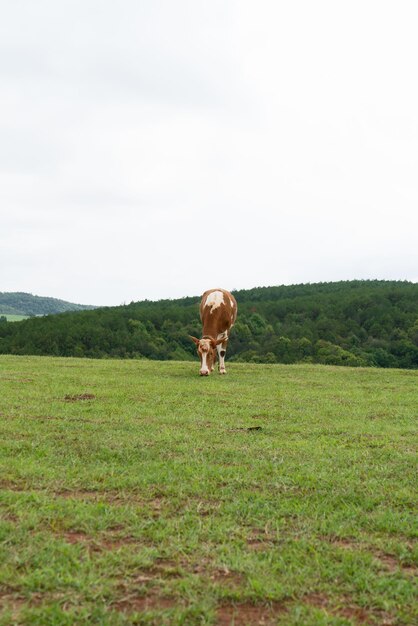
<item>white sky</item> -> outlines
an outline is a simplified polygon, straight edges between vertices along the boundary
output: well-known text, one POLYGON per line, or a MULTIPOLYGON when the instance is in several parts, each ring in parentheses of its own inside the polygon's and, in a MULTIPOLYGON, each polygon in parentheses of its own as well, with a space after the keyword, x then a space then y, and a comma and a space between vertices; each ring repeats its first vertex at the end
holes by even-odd
POLYGON ((0 0, 0 291, 24 291, 78 302, 109 305, 134 300, 196 295, 211 287, 235 288, 358 278, 418 279, 418 5, 415 1, 353 0, 349 2, 281 0, 119 0, 0 0))

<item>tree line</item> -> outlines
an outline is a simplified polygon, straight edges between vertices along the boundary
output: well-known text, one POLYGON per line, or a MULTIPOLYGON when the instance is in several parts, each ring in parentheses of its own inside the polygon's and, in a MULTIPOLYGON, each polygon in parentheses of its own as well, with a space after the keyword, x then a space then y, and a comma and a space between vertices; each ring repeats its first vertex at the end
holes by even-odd
MULTIPOLYGON (((352 281, 257 288, 233 292, 238 302, 238 319, 231 333, 228 351, 229 360, 262 363, 294 363, 301 362, 339 365, 418 368, 418 284, 402 281, 377 281, 352 281)), ((125 306, 99 308, 95 310, 72 312, 30 319, 17 323, 0 322, 0 353, 109 358, 145 358, 161 360, 195 360, 195 347, 187 335, 200 336, 199 304, 200 297, 171 300, 133 302, 125 306)))

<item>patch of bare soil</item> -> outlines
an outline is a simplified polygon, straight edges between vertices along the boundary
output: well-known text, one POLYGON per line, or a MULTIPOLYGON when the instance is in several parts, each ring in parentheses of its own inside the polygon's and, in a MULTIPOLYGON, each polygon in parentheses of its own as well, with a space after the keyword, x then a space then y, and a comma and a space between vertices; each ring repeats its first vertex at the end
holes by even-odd
POLYGON ((330 543, 335 546, 343 548, 351 549, 355 549, 359 547, 359 543, 354 540, 355 539, 323 536, 320 540, 326 541, 330 543))
POLYGON ((64 489, 55 491, 55 495, 59 497, 71 499, 90 499, 96 501, 104 501, 110 504, 126 503, 130 502, 133 496, 130 494, 124 494, 123 492, 115 491, 101 491, 94 489, 84 489, 64 489))
POLYGON ((304 596, 304 602, 312 606, 323 609, 331 613, 350 619, 354 619, 356 623, 365 624, 371 624, 375 623, 371 619, 369 613, 364 608, 353 605, 350 601, 344 602, 340 607, 331 606, 329 599, 325 594, 313 592, 304 596))
POLYGON ((303 597, 303 601, 308 604, 320 608, 326 608, 329 604, 329 599, 325 594, 313 592, 308 594, 303 597))
POLYGON ((222 503, 218 501, 213 501, 208 500, 204 501, 199 501, 196 507, 196 511, 198 515, 204 517, 209 516, 217 512, 220 508, 222 503))
MULTIPOLYGON (((42 421, 49 420, 61 420, 63 419, 55 416, 39 415, 41 416, 33 415, 29 415, 24 417, 26 418, 24 419, 33 419, 42 421)), ((19 420, 23 418, 19 415, 3 415, 4 418, 8 420, 19 420)))
POLYGON ((203 559, 197 564, 193 565, 189 563, 183 563, 184 569, 193 571, 193 573, 204 576, 212 581, 223 585, 234 586, 242 585, 245 581, 244 575, 238 572, 229 569, 227 566, 215 567, 211 561, 203 559))
POLYGON ((397 571, 400 568, 402 568, 402 565, 395 556, 382 552, 378 551, 373 553, 376 558, 381 562, 385 569, 389 570, 391 572, 397 571))
POLYGON ((34 379, 30 378, 26 378, 8 377, 0 377, 1 380, 6 380, 16 382, 33 382, 34 379))
POLYGON ((247 541, 248 546, 251 550, 261 552, 269 550, 272 546, 272 544, 268 542, 254 538, 252 538, 247 541))
POLYGON ((85 543, 90 541, 91 537, 83 532, 79 531, 67 530, 69 531, 64 531, 60 534, 67 542, 72 544, 85 543))
POLYGON ((26 597, 20 595, 18 591, 12 591, 12 589, 3 587, 4 588, 0 588, 0 609, 11 612, 12 616, 12 622, 15 623, 18 619, 19 613, 24 604, 32 607, 41 605, 46 600, 61 600, 65 595, 61 593, 46 593, 36 592, 32 593, 26 597))
POLYGON ((138 595, 138 593, 132 592, 122 597, 112 604, 112 608, 117 611, 125 613, 141 613, 149 611, 161 611, 173 608, 179 603, 174 598, 160 595, 154 592, 149 592, 144 595, 138 595))
POLYGON ((4 611, 9 611, 11 614, 11 619, 14 623, 18 618, 19 613, 22 607, 26 602, 24 598, 21 597, 17 594, 6 591, 0 591, 0 608, 4 611))
POLYGON ((243 584, 244 580, 243 575, 237 572, 229 570, 226 566, 220 567, 215 567, 211 561, 202 561, 198 564, 195 564, 180 560, 179 562, 169 559, 157 558, 154 563, 146 567, 142 567, 137 573, 135 577, 128 580, 121 584, 119 588, 124 590, 128 595, 136 585, 141 584, 154 583, 159 580, 178 578, 182 577, 183 571, 192 572, 203 577, 204 579, 212 581, 223 586, 234 587, 243 584))
MULTIPOLYGON (((159 559, 150 566, 141 568, 134 577, 126 579, 118 584, 118 594, 120 597, 115 604, 125 603, 126 599, 135 598, 140 602, 147 601, 148 604, 153 604, 156 597, 159 597, 158 593, 158 589, 152 587, 152 585, 162 579, 173 578, 180 576, 177 565, 174 561, 159 559), (142 586, 142 593, 139 593, 138 586, 142 586), (144 585, 146 588, 146 595, 144 592, 144 585)), ((162 600, 164 604, 166 598, 162 600)))
POLYGON ((262 426, 251 426, 249 427, 241 427, 231 428, 227 429, 227 432, 251 432, 260 431, 262 430, 262 426))
POLYGON ((96 490, 83 489, 69 490, 63 489, 65 490, 56 491, 55 495, 59 497, 71 499, 100 499, 101 496, 104 499, 106 499, 107 493, 105 492, 100 492, 96 490))
POLYGON ((66 531, 62 531, 56 534, 63 539, 68 543, 72 545, 80 545, 87 549, 91 553, 96 552, 100 552, 102 548, 101 546, 100 539, 97 539, 81 531, 68 530, 66 531))
MULTIPOLYGON (((132 505, 141 507, 150 511, 150 515, 157 518, 161 515, 162 510, 172 503, 167 499, 162 497, 150 498, 135 492, 121 491, 102 491, 91 489, 64 489, 55 491, 55 495, 63 498, 83 500, 91 500, 95 502, 105 502, 114 506, 121 506, 132 505)), ((182 506, 179 502, 178 509, 182 506)))
POLYGON ((8 511, 1 511, 0 509, 0 519, 11 523, 16 524, 19 520, 18 516, 8 511))
POLYGON ((397 572, 400 568, 403 573, 415 575, 417 572, 417 568, 412 564, 401 562, 396 556, 374 548, 366 543, 356 541, 346 538, 335 538, 323 537, 323 539, 342 549, 367 551, 372 553, 374 557, 380 561, 385 569, 390 572, 397 572))
POLYGON ((216 582, 229 585, 238 586, 242 585, 245 581, 244 577, 241 573, 229 570, 225 565, 224 567, 220 568, 213 569, 210 573, 210 579, 216 582))
POLYGON ((263 551, 271 549, 274 543, 275 539, 270 533, 265 530, 257 529, 252 529, 247 539, 247 544, 250 549, 254 551, 263 551))
POLYGON ((124 547, 129 546, 138 545, 142 545, 142 542, 138 540, 131 536, 107 535, 99 538, 99 547, 106 550, 117 550, 124 547))
POLYGON ((394 618, 384 611, 370 610, 355 604, 350 597, 344 597, 340 599, 338 604, 330 601, 326 594, 313 592, 304 596, 303 601, 308 604, 322 609, 331 614, 351 620, 357 624, 386 626, 390 626, 395 623, 394 618))
POLYGON ((152 580, 160 578, 176 578, 181 576, 178 564, 174 561, 168 559, 159 558, 150 566, 142 569, 140 573, 132 582, 144 582, 147 580, 152 580))
POLYGON ((219 607, 217 611, 217 626, 271 626, 276 623, 278 615, 282 614, 287 611, 286 604, 279 602, 275 602, 267 604, 254 604, 246 602, 237 604, 226 604, 219 607))
POLYGON ((67 542, 74 545, 81 544, 86 547, 92 552, 100 552, 104 550, 110 550, 108 551, 118 550, 127 546, 142 545, 142 542, 130 536, 123 536, 120 533, 118 528, 116 533, 107 532, 94 537, 82 531, 68 530, 59 532, 57 535, 61 537, 67 542))
POLYGON ((85 394, 71 395, 67 395, 64 397, 64 401, 71 402, 90 400, 95 399, 96 395, 89 393, 83 393, 85 394))
POLYGON ((5 479, 1 479, 0 482, 0 489, 14 491, 26 491, 28 488, 24 485, 20 483, 15 482, 11 480, 5 479))
POLYGON ((385 569, 390 572, 395 572, 399 570, 408 575, 416 576, 418 572, 418 568, 413 564, 403 562, 393 555, 386 553, 382 551, 374 551, 373 554, 382 564, 385 569))

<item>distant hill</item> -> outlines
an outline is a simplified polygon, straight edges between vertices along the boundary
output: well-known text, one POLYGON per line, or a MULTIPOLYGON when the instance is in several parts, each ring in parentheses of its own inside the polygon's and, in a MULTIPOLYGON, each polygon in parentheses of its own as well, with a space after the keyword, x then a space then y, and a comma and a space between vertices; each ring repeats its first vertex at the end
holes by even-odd
MULTIPOLYGON (((268 363, 294 363, 301 362, 340 365, 390 367, 418 369, 418 284, 405 281, 380 281, 374 280, 264 287, 234 292, 238 305, 238 320, 231 333, 226 360, 268 363)), ((174 300, 146 301, 88 311, 68 312, 63 314, 25 320, 16 324, 0 322, 0 353, 69 356, 132 358, 145 358, 161 360, 197 359, 195 347, 187 335, 200 335, 199 304, 200 296, 174 300)))
POLYGON ((37 296, 28 293, 20 292, 0 292, 0 315, 39 316, 61 313, 69 311, 74 311, 89 310, 97 308, 91 305, 87 305, 75 304, 54 298, 37 296))

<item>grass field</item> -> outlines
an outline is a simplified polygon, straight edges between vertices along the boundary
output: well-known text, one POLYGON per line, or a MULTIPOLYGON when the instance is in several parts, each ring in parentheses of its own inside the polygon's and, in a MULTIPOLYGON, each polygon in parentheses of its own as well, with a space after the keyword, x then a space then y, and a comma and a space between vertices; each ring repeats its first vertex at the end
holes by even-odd
POLYGON ((4 316, 5 318, 6 316, 7 321, 13 321, 11 322, 21 321, 25 319, 28 319, 28 316, 20 315, 8 314, 4 313, 0 313, 0 317, 4 316))
POLYGON ((290 366, 230 364, 228 376, 198 377, 198 363, 92 360, 0 356, 0 623, 49 625, 196 624, 346 625, 350 624, 413 625, 417 619, 414 597, 417 569, 415 488, 416 484, 416 429, 418 409, 418 373, 413 371, 339 368, 307 365, 290 366))

